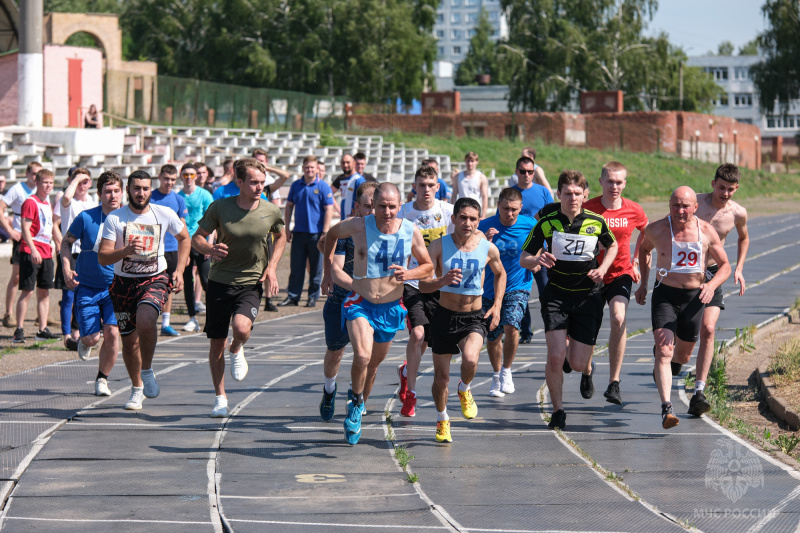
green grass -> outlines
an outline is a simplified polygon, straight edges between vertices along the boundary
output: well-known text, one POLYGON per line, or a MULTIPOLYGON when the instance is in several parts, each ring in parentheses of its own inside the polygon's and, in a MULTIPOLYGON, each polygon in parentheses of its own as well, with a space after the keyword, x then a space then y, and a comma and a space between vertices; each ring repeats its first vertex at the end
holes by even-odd
POLYGON ((768 369, 773 380, 779 385, 789 384, 797 381, 800 376, 800 338, 793 338, 783 344, 773 356, 768 369))
POLYGON ((400 446, 395 449, 395 456, 402 469, 405 470, 407 467, 410 461, 414 459, 414 456, 408 452, 405 446, 400 446))
MULTIPOLYGON (((546 145, 540 142, 525 142, 480 138, 432 137, 416 134, 397 133, 383 135, 384 140, 399 143, 405 143, 406 147, 427 148, 431 154, 449 154, 453 163, 463 163, 463 157, 469 151, 475 151, 480 157, 479 168, 488 169, 494 168, 498 176, 511 176, 514 165, 523 147, 531 145, 537 149, 537 163, 543 167, 552 186, 556 184, 558 174, 565 169, 577 169, 584 173, 588 180, 593 194, 599 192, 598 180, 602 165, 612 160, 622 161, 629 170, 625 196, 636 201, 665 201, 674 189, 681 185, 687 185, 699 192, 709 191, 717 164, 681 159, 672 154, 656 153, 641 153, 610 150, 602 150, 546 145)), ((741 168, 742 179, 737 198, 776 196, 800 199, 800 193, 788 193, 788 191, 800 191, 800 174, 773 174, 741 168)))

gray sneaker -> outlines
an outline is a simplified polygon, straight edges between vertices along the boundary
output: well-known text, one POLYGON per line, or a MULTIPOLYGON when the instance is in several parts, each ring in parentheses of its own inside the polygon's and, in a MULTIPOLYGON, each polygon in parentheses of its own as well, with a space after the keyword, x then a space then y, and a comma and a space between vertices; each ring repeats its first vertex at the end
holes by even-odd
POLYGON ((78 355, 81 360, 87 360, 91 355, 92 347, 86 346, 79 338, 77 349, 78 355))
POLYGON ((156 381, 156 379, 152 368, 145 370, 141 370, 141 378, 143 382, 143 392, 145 397, 150 398, 154 398, 158 396, 160 392, 160 388, 156 381))
POLYGON ((125 404, 124 409, 129 410, 141 410, 144 397, 143 388, 135 387, 131 387, 131 396, 128 402, 125 404))

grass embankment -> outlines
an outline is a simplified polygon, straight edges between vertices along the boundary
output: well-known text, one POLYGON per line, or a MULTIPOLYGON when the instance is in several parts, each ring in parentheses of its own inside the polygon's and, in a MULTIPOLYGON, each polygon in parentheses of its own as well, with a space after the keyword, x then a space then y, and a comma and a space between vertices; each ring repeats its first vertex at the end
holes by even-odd
MULTIPOLYGON (((461 163, 467 151, 475 151, 480 157, 479 168, 489 169, 494 168, 498 176, 512 175, 516 161, 525 146, 533 145, 537 152, 537 163, 543 167, 552 186, 556 184, 558 174, 564 169, 578 169, 588 178, 593 193, 599 191, 598 177, 603 164, 613 160, 621 161, 628 169, 628 180, 625 192, 626 197, 639 202, 665 199, 678 186, 687 185, 698 191, 708 191, 718 164, 681 159, 674 155, 563 147, 555 145, 546 145, 540 142, 524 142, 479 138, 432 137, 421 135, 396 133, 391 135, 383 134, 383 140, 398 143, 405 143, 406 147, 427 148, 431 154, 448 154, 454 163, 461 163)), ((800 199, 800 174, 772 174, 765 171, 755 171, 742 168, 742 185, 736 199, 771 196, 792 197, 800 199)))

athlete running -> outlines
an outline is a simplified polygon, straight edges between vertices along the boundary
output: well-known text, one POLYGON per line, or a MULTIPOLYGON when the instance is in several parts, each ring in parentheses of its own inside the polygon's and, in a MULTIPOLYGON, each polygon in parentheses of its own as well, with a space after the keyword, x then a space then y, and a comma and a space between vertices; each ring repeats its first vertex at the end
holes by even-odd
POLYGON ((420 281, 420 290, 424 293, 441 292, 431 324, 431 344, 434 366, 434 379, 432 391, 438 415, 436 435, 436 442, 452 442, 447 405, 450 365, 453 354, 462 353, 458 391, 463 416, 467 419, 475 418, 478 412, 470 387, 477 370, 478 359, 486 336, 487 326, 493 331, 500 323, 501 301, 497 300, 487 312, 482 309, 484 273, 487 264, 494 273, 494 294, 504 294, 506 285, 506 276, 497 247, 485 239, 478 229, 478 224, 481 218, 481 205, 473 198, 459 198, 455 203, 453 216, 454 232, 434 241, 430 246, 430 255, 435 265, 437 277, 420 281))
POLYGON ((189 236, 185 226, 174 210, 150 203, 152 178, 147 172, 139 170, 129 175, 127 185, 128 205, 110 213, 104 223, 97 259, 101 266, 114 265, 114 278, 109 291, 122 340, 123 357, 132 385, 131 397, 124 407, 129 410, 141 410, 144 397, 155 398, 161 392, 151 366, 157 339, 156 323, 169 291, 178 292, 183 288, 183 271, 187 262, 190 247, 189 236), (178 244, 178 256, 175 271, 171 279, 166 275, 167 264, 164 255, 164 238, 166 231, 177 238, 178 244))
POLYGON ((228 352, 231 362, 231 375, 235 381, 242 381, 248 373, 248 365, 244 355, 244 345, 249 338, 253 322, 257 316, 263 291, 262 282, 267 281, 270 297, 278 294, 277 266, 285 247, 284 223, 279 208, 273 203, 263 199, 267 167, 254 158, 244 158, 235 163, 235 181, 240 191, 238 195, 217 200, 212 203, 198 223, 198 228, 192 238, 192 247, 200 254, 209 255, 212 260, 208 283, 206 324, 204 329, 210 342, 209 363, 216 396, 211 417, 224 417, 228 415, 228 405, 224 382, 226 346, 229 326, 232 326, 232 338, 228 352), (270 235, 275 239, 272 256, 267 251, 270 235), (216 244, 210 244, 206 238, 216 230, 216 244))
MULTIPOLYGON (((739 285, 739 296, 745 293, 745 281, 742 272, 749 245, 747 222, 748 215, 746 209, 731 199, 739 187, 740 173, 738 167, 733 164, 727 163, 718 167, 711 183, 713 192, 697 195, 698 206, 696 216, 710 224, 717 233, 723 246, 729 233, 735 228, 738 234, 736 267, 733 273, 735 284, 739 285)), ((715 331, 720 312, 725 308, 721 285, 719 285, 704 310, 700 332, 700 343, 698 351, 695 387, 695 392, 690 401, 688 413, 699 417, 712 407, 703 393, 714 353, 715 331)), ((709 261, 706 272, 706 281, 710 280, 718 273, 719 265, 709 261)))
POLYGON ((662 404, 662 428, 669 429, 679 424, 679 420, 674 414, 670 398, 673 370, 671 363, 679 365, 687 363, 699 337, 704 307, 712 300, 715 290, 730 276, 731 268, 717 232, 711 225, 695 216, 698 207, 696 195, 691 188, 682 185, 673 192, 670 199, 670 215, 647 226, 639 252, 641 268, 641 283, 635 294, 637 303, 645 305, 650 269, 646 261, 654 247, 657 252, 656 268, 657 272, 652 298, 652 325, 655 344, 654 350, 656 358, 654 375, 662 404), (709 281, 705 282, 705 269, 709 254, 718 266, 717 274, 709 281))
POLYGON ((403 329, 406 312, 401 300, 404 281, 427 278, 433 270, 421 232, 409 221, 396 218, 401 204, 400 192, 394 184, 384 183, 377 187, 374 197, 375 214, 362 218, 353 218, 342 221, 329 231, 325 242, 323 289, 326 293, 330 292, 332 281, 332 266, 334 251, 338 239, 353 237, 355 254, 352 290, 343 303, 343 313, 354 352, 353 364, 351 369, 352 399, 347 404, 347 416, 344 421, 345 437, 348 443, 356 444, 360 437, 365 387, 368 365, 377 366, 385 357, 397 330, 403 329), (409 271, 406 266, 412 253, 420 265, 409 271))
MULTIPOLYGON (((516 188, 506 188, 501 191, 498 201, 497 214, 480 222, 479 229, 485 233, 487 239, 497 246, 507 279, 505 291, 501 296, 501 317, 498 327, 488 332, 487 339, 487 349, 493 370, 493 379, 489 395, 495 397, 501 397, 515 392, 511 369, 520 340, 520 331, 530 295, 533 278, 532 272, 521 267, 519 262, 524 243, 536 224, 536 220, 520 214, 523 203, 522 193, 516 188)), ((488 312, 494 305, 498 295, 494 290, 494 276, 491 270, 486 273, 483 286, 483 311, 488 312)))
MULTIPOLYGON (((406 351, 406 361, 398 367, 400 386, 398 396, 403 405, 399 414, 409 417, 415 416, 416 396, 416 380, 422 356, 430 343, 430 325, 438 298, 438 292, 430 293, 420 293, 418 280, 413 280, 405 283, 403 301, 408 313, 409 338, 406 351)), ((415 178, 416 200, 402 205, 397 217, 412 221, 422 233, 426 246, 443 235, 453 233, 453 205, 437 198, 440 185, 437 172, 432 166, 422 166, 416 171, 415 178)), ((417 267, 416 261, 412 257, 410 267, 417 267)))
MULTIPOLYGON (((585 209, 603 216, 618 245, 618 253, 603 279, 602 296, 609 308, 610 322, 610 332, 608 346, 610 375, 608 387, 604 394, 607 401, 618 405, 622 404, 620 389, 620 375, 626 344, 626 316, 631 294, 632 285, 640 281, 638 252, 648 220, 641 206, 637 203, 622 197, 622 193, 626 185, 627 169, 622 163, 612 161, 603 166, 599 180, 603 194, 587 201, 582 205, 585 209), (634 229, 640 230, 632 259, 630 248, 630 242, 634 229)), ((594 388, 590 378, 581 380, 581 393, 584 398, 591 398, 594 388)), ((605 253, 601 251, 598 258, 601 262, 605 253)))
POLYGON ((602 217, 582 208, 588 184, 582 174, 574 170, 566 170, 559 176, 557 190, 561 201, 557 208, 541 210, 542 216, 526 242, 519 262, 522 267, 532 270, 538 266, 548 267, 548 282, 540 298, 547 348, 546 380, 554 411, 548 426, 552 429, 565 427, 566 416, 562 402, 563 371, 573 369, 590 372, 587 377, 590 382, 595 365, 590 363, 591 353, 601 326, 604 305, 600 290, 602 280, 617 254, 618 246, 602 217), (605 257, 598 267, 599 244, 606 248, 605 257), (542 251, 546 242, 548 251, 542 251))

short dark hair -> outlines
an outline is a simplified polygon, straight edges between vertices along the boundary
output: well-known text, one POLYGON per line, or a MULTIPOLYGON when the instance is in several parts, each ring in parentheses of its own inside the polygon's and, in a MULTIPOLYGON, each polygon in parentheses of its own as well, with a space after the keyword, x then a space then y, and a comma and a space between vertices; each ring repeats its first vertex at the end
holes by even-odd
POLYGON ((354 159, 356 160, 365 161, 367 160, 367 156, 363 153, 361 152, 359 152, 354 155, 354 159))
POLYGON ((178 171, 176 166, 172 164, 166 164, 161 167, 159 172, 159 176, 164 175, 177 175, 178 171))
POLYGON ((42 166, 41 162, 35 161, 31 161, 26 167, 26 174, 33 171, 33 169, 37 167, 41 168, 42 166))
POLYGON ((564 170, 560 175, 558 180, 557 191, 561 192, 564 185, 579 185, 584 191, 588 189, 588 182, 579 170, 564 170))
POLYGON ((481 206, 479 202, 473 198, 467 197, 462 197, 457 199, 453 209, 453 214, 458 215, 462 209, 467 208, 472 208, 477 209, 480 217, 481 213, 481 206))
POLYGON ((252 168, 258 170, 266 176, 267 171, 263 163, 254 158, 246 157, 236 161, 234 165, 236 179, 244 182, 248 176, 248 169, 252 168))
POLYGON ((519 189, 513 187, 509 187, 503 189, 500 193, 498 200, 498 205, 504 201, 522 201, 523 199, 522 195, 519 189))
POLYGON ((198 171, 202 168, 210 168, 203 162, 195 162, 194 164, 195 170, 199 170, 198 171))
POLYGON ((148 180, 152 181, 151 175, 147 172, 143 170, 137 170, 130 174, 127 180, 127 187, 131 187, 130 186, 133 180, 148 180))
POLYGON ((362 197, 366 194, 372 193, 374 196, 374 190, 378 188, 378 183, 374 181, 366 181, 359 186, 356 192, 356 203, 359 203, 362 197))
POLYGON ((123 184, 121 176, 117 173, 113 171, 104 171, 100 176, 97 181, 97 189, 99 194, 102 194, 104 185, 108 183, 117 183, 122 190, 123 184))
POLYGON ((740 173, 739 169, 735 164, 729 163, 724 163, 717 168, 715 173, 714 180, 720 179, 732 184, 738 184, 740 180, 740 173))
POLYGON ((433 178, 438 180, 438 175, 433 167, 425 165, 416 170, 414 179, 415 183, 420 178, 434 177, 433 178))
POLYGON ((224 173, 226 173, 232 169, 234 165, 234 160, 232 159, 225 159, 222 164, 224 173))
POLYGON ((258 155, 262 155, 266 157, 268 157, 268 155, 267 151, 261 148, 255 148, 252 153, 250 157, 254 158, 258 155))
POLYGON ((91 179, 91 174, 89 170, 83 167, 76 167, 78 168, 73 168, 69 174, 69 178, 73 178, 78 174, 83 174, 89 176, 91 179))
POLYGON ((532 147, 528 146, 528 147, 523 148, 522 153, 530 153, 532 157, 530 158, 534 160, 536 159, 536 150, 532 147))
POLYGON ((183 171, 189 169, 197 171, 197 168, 198 164, 188 163, 184 163, 186 164, 183 164, 180 170, 180 171, 182 175, 183 171))
POLYGON ((522 164, 527 164, 529 163, 535 166, 535 164, 534 160, 526 156, 521 156, 517 161, 515 165, 515 169, 520 167, 519 166, 522 164))

